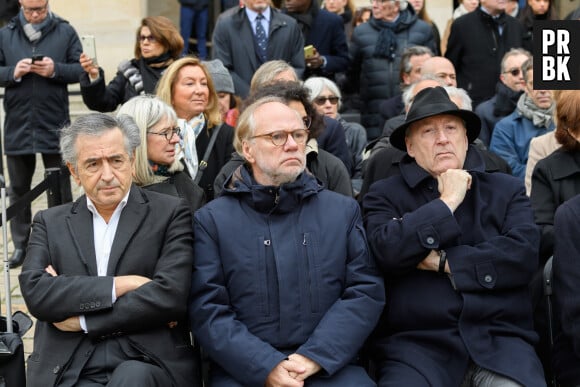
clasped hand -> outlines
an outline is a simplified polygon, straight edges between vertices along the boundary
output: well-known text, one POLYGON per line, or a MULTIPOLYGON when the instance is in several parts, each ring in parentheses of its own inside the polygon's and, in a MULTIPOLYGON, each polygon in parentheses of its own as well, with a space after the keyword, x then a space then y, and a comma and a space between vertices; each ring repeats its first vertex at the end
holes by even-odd
POLYGON ((449 169, 437 176, 438 186, 438 190, 440 193, 440 198, 449 208, 453 213, 463 201, 466 195, 466 192, 471 188, 472 176, 467 171, 459 169, 449 169))
POLYGON ((266 381, 266 387, 302 387, 306 379, 319 371, 321 368, 319 364, 304 356, 295 353, 288 356, 288 359, 281 362, 270 372, 266 381))

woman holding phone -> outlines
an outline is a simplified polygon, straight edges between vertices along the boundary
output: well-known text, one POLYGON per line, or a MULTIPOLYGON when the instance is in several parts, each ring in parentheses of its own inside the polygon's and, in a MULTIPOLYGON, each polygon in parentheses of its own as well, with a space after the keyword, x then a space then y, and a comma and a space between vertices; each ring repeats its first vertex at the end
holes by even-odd
POLYGON ((135 52, 135 59, 125 60, 119 64, 116 76, 109 84, 105 85, 103 69, 93 62, 92 53, 83 53, 80 57, 80 63, 85 71, 80 77, 81 93, 85 104, 89 109, 101 112, 110 112, 115 110, 119 105, 140 94, 153 94, 158 81, 167 67, 180 57, 183 47, 183 40, 178 30, 168 18, 161 16, 154 16, 143 19, 136 33, 135 52))

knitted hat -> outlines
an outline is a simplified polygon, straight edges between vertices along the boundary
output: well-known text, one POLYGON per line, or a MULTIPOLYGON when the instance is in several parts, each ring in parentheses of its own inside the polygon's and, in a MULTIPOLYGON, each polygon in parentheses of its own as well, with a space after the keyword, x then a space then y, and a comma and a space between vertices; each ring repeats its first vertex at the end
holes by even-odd
POLYGON ((222 62, 218 59, 214 59, 214 60, 202 62, 206 67, 212 78, 216 92, 225 92, 235 94, 234 86, 232 78, 229 72, 225 67, 222 62))

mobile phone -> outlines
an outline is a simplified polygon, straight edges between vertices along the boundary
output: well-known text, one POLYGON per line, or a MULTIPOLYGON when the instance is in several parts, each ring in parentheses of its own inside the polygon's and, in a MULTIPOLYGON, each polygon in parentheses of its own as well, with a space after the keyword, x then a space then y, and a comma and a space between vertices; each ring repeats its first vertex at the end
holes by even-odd
POLYGON ((313 55, 314 57, 314 47, 313 45, 309 45, 304 47, 304 55, 306 59, 311 58, 313 55))
POLYGON ((32 58, 32 63, 34 63, 38 61, 42 61, 44 57, 43 55, 33 55, 32 58))
POLYGON ((83 49, 83 51, 92 61, 95 66, 97 65, 97 57, 96 52, 95 37, 92 35, 85 35, 81 36, 81 41, 83 49))

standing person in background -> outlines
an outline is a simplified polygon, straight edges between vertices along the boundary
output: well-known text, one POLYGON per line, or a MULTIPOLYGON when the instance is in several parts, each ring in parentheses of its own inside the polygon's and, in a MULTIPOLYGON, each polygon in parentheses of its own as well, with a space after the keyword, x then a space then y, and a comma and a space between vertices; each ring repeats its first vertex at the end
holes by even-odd
POLYGON ((125 60, 119 64, 116 76, 109 84, 105 86, 104 71, 85 54, 81 54, 80 63, 85 71, 80 78, 81 92, 84 102, 89 109, 101 112, 110 112, 115 110, 119 105, 140 94, 153 94, 158 81, 168 66, 181 56, 183 48, 183 40, 175 26, 168 18, 161 16, 143 18, 136 32, 134 51, 135 58, 129 61, 125 60))
POLYGON ((359 90, 362 104, 361 109, 361 124, 366 128, 368 140, 372 140, 380 135, 382 131, 380 112, 381 103, 400 92, 399 79, 400 62, 404 51, 408 46, 419 45, 426 46, 434 53, 435 45, 432 30, 428 24, 418 18, 412 7, 408 7, 407 0, 372 0, 372 17, 369 22, 361 25, 354 30, 350 47, 351 68, 349 74, 351 88, 359 90))
MULTIPOLYGON (((6 115, 4 125, 4 146, 10 183, 9 194, 11 203, 17 202, 23 195, 29 191, 36 166, 36 152, 41 154, 45 168, 62 168, 62 160, 59 151, 59 129, 70 122, 67 84, 77 83, 82 70, 78 61, 82 51, 81 43, 73 27, 66 21, 51 12, 48 0, 20 0, 20 12, 0 32, 0 87, 5 87, 4 110, 6 115)), ((10 225, 14 249, 9 266, 13 268, 22 265, 26 254, 25 249, 30 235, 31 210, 29 206, 11 220, 10 225)), ((61 181, 61 194, 66 202, 72 200, 70 178, 64 177, 61 181)))
POLYGON ((523 28, 517 20, 505 13, 505 0, 482 0, 479 8, 455 20, 452 24, 445 56, 453 63, 457 72, 457 80, 458 86, 466 90, 472 99, 474 107, 493 96, 495 92, 495 86, 500 75, 501 61, 506 52, 513 48, 523 47, 523 28))
POLYGON ((183 53, 184 56, 189 54, 189 40, 194 29, 197 42, 197 56, 203 60, 207 58, 207 38, 206 38, 208 26, 209 10, 208 8, 209 0, 179 0, 180 6, 180 32, 184 42, 183 53))
POLYGON ((177 115, 181 138, 180 147, 182 151, 179 155, 180 159, 185 163, 186 170, 193 179, 199 179, 198 183, 200 187, 204 189, 206 200, 210 202, 214 198, 213 183, 216 176, 223 166, 231 157, 233 150, 233 128, 222 121, 222 116, 219 109, 219 103, 212 78, 206 67, 199 59, 192 57, 185 57, 176 61, 169 67, 160 80, 157 89, 157 95, 162 100, 173 107, 177 115), (209 148, 206 162, 200 168, 200 163, 204 158, 209 148), (215 133, 215 141, 211 141, 215 133))
POLYGON ((299 77, 303 75, 305 66, 304 53, 304 41, 300 29, 294 19, 272 7, 270 0, 244 0, 244 6, 232 8, 220 15, 215 26, 212 40, 213 44, 212 59, 220 59, 233 78, 236 94, 243 98, 249 95, 250 82, 255 71, 264 63, 271 60, 282 60, 290 64, 295 70, 299 77))
POLYGON ((451 19, 448 20, 444 34, 441 41, 441 55, 445 55, 447 47, 447 44, 450 32, 451 26, 454 20, 468 13, 473 11, 477 8, 479 4, 479 0, 460 0, 460 3, 454 11, 451 19))
POLYGON ((440 55, 441 50, 440 48, 441 44, 441 40, 439 31, 436 24, 430 17, 426 9, 426 0, 410 0, 409 2, 412 6, 419 19, 424 21, 431 26, 433 34, 435 44, 435 48, 434 55, 440 55))
POLYGON ((219 106, 223 121, 230 126, 235 127, 240 113, 241 100, 235 93, 232 77, 219 59, 203 62, 211 76, 219 101, 219 106))
POLYGON ((356 9, 353 0, 323 0, 323 8, 332 13, 334 13, 341 17, 343 21, 344 28, 347 40, 347 45, 350 40, 351 35, 354 28, 353 17, 355 13, 356 9))
POLYGON ((518 17, 518 19, 523 25, 525 32, 523 39, 523 48, 533 53, 534 44, 533 43, 533 25, 535 21, 552 20, 557 20, 558 16, 552 0, 527 0, 527 6, 522 9, 518 17))
POLYGON ((334 14, 324 9, 320 9, 318 0, 285 0, 283 11, 288 15, 295 19, 302 32, 305 46, 314 46, 311 55, 305 55, 306 69, 302 79, 306 79, 312 76, 324 76, 334 80, 335 73, 342 73, 347 70, 349 62, 348 47, 346 41, 346 36, 341 18, 334 14))
POLYGON ((14 16, 18 14, 19 10, 19 0, 4 0, 0 5, 0 27, 2 27, 10 21, 14 16))

